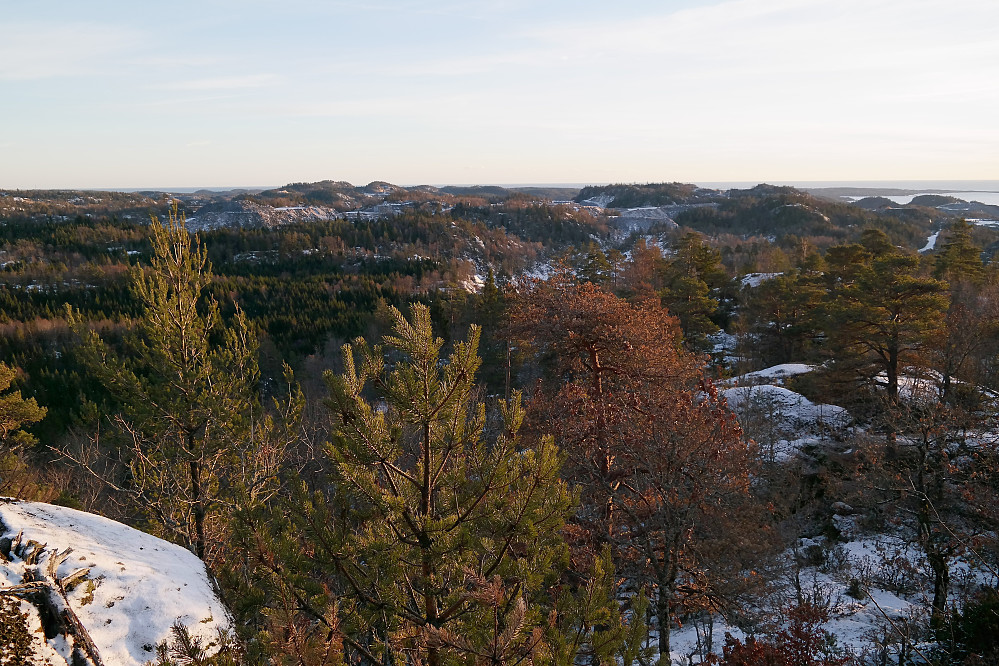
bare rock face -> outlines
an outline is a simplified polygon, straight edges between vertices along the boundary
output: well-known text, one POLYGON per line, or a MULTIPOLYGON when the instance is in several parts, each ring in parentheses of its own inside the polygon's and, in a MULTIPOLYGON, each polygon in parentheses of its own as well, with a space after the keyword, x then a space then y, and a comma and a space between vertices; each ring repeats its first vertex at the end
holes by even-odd
POLYGON ((0 623, 6 645, 0 643, 0 661, 7 663, 5 657, 28 658, 28 663, 51 666, 140 666, 156 658, 156 647, 172 638, 174 625, 186 627, 190 635, 207 646, 230 627, 229 614, 214 593, 203 563, 187 550, 111 520, 72 509, 40 503, 3 499, 0 504, 0 623))
POLYGON ((671 216, 671 211, 666 207, 642 207, 621 210, 621 214, 615 221, 615 227, 631 230, 645 230, 656 224, 664 225, 670 228, 678 228, 671 216))
POLYGON ((307 206, 281 207, 277 208, 244 200, 213 203, 203 206, 193 215, 187 218, 187 229, 192 232, 225 228, 271 228, 293 223, 336 219, 343 216, 342 212, 333 207, 311 205, 307 206))

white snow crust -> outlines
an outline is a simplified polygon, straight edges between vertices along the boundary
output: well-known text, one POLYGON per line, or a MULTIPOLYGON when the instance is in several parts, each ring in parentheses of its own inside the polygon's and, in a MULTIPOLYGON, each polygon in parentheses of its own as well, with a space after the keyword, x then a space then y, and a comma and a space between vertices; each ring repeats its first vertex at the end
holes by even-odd
POLYGON ((764 282, 773 279, 782 275, 782 273, 751 273, 741 277, 741 284, 743 287, 754 288, 758 287, 764 282))
POLYGON ((786 363, 777 365, 761 370, 747 373, 724 381, 726 385, 740 386, 762 384, 768 384, 782 385, 786 378, 812 372, 816 366, 802 363, 786 363))
MULTIPOLYGON (((173 623, 182 623, 206 644, 217 638, 218 630, 230 627, 230 616, 214 593, 202 561, 185 549, 106 518, 76 510, 42 503, 2 500, 0 504, 0 519, 5 537, 13 538, 22 533, 22 541, 34 540, 47 547, 38 564, 43 569, 53 553, 71 548, 72 552, 56 571, 63 578, 78 568, 89 567, 90 574, 69 592, 67 597, 71 607, 88 631, 106 666, 140 666, 155 657, 154 647, 169 638, 173 623)), ((22 602, 22 608, 35 613, 29 619, 39 631, 35 636, 38 656, 56 666, 67 664, 72 648, 72 639, 59 635, 43 646, 38 615, 30 603, 22 602)), ((27 564, 13 553, 10 563, 0 560, 0 588, 20 584, 27 564)))
POLYGON ((795 456, 803 447, 814 445, 834 431, 838 431, 849 426, 852 419, 846 408, 834 405, 814 403, 802 395, 782 386, 786 379, 813 371, 816 366, 789 362, 719 382, 720 392, 745 429, 753 435, 764 454, 776 460, 787 460, 795 456))

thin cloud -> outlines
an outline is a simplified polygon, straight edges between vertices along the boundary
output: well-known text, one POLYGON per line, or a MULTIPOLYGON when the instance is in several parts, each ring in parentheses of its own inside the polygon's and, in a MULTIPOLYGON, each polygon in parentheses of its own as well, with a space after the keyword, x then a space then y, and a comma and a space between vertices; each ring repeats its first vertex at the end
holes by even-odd
POLYGON ((280 116, 295 117, 374 117, 405 118, 409 120, 416 118, 438 118, 450 116, 455 110, 479 105, 486 100, 484 96, 476 94, 458 94, 448 95, 425 94, 418 96, 362 97, 269 106, 261 107, 266 113, 280 116))
MULTIPOLYGON (((942 13, 938 2, 920 0, 786 0, 763 3, 753 0, 735 0, 711 6, 686 9, 671 13, 620 21, 568 23, 531 28, 522 35, 537 44, 548 44, 548 52, 581 61, 628 62, 643 74, 656 69, 664 76, 693 67, 706 70, 717 69, 740 71, 759 66, 759 75, 819 69, 899 68, 911 63, 914 56, 921 62, 940 62, 939 55, 973 43, 991 45, 993 53, 997 47, 991 29, 999 19, 999 5, 992 0, 956 0, 942 13)), ((995 60, 982 63, 982 67, 995 67, 995 60)))
POLYGON ((56 77, 84 75, 107 71, 121 55, 142 44, 141 34, 136 31, 117 26, 92 23, 79 23, 60 25, 47 25, 39 23, 15 23, 4 25, 4 37, 0 44, 0 80, 23 81, 56 77))
POLYGON ((274 84, 279 78, 272 74, 258 74, 256 75, 247 75, 194 79, 163 84, 153 87, 157 89, 181 91, 197 91, 230 90, 250 89, 266 87, 274 84))

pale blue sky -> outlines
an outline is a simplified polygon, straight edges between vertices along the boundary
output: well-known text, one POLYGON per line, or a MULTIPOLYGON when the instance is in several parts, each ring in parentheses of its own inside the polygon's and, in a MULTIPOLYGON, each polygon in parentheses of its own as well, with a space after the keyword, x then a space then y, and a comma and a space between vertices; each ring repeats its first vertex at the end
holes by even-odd
POLYGON ((995 0, 730 0, 726 1, 456 0, 307 1, 217 0, 163 2, 0 1, 0 187, 136 187, 268 185, 328 179, 365 183, 377 179, 403 184, 652 181, 999 179, 999 2, 995 0))

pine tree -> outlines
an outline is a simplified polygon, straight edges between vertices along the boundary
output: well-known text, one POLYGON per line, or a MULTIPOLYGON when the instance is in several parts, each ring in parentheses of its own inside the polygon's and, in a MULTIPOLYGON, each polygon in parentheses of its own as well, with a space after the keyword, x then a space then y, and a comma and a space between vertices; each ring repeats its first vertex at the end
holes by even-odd
POLYGON ((876 234, 866 234, 869 250, 859 246, 846 246, 858 248, 849 258, 838 266, 838 279, 829 295, 830 301, 827 310, 826 330, 835 350, 845 355, 841 360, 856 359, 867 363, 863 378, 871 382, 882 372, 885 377, 885 395, 890 408, 898 404, 900 369, 907 363, 916 363, 934 337, 941 333, 948 301, 945 283, 921 276, 918 257, 900 252, 876 234))
POLYGON ((152 265, 146 272, 136 268, 133 285, 144 312, 126 341, 126 352, 119 356, 92 331, 82 330, 87 362, 122 407, 112 420, 123 441, 119 441, 124 478, 116 487, 129 512, 144 516, 150 529, 188 547, 203 559, 213 559, 219 552, 227 508, 238 502, 257 501, 273 491, 284 445, 294 437, 293 425, 302 406, 297 393, 281 406, 282 418, 267 417, 257 398, 257 343, 249 322, 239 308, 230 326, 222 320, 217 302, 206 293, 213 277, 204 247, 185 230, 184 219, 173 210, 164 225, 152 218, 152 265))
POLYGON ((36 441, 34 437, 20 428, 38 422, 44 418, 47 412, 46 408, 39 406, 34 398, 23 398, 20 391, 7 391, 16 376, 16 370, 0 362, 0 493, 7 495, 20 495, 33 485, 28 477, 26 466, 22 453, 23 449, 36 441))
POLYGON ((819 319, 815 316, 824 291, 811 276, 792 273, 776 276, 762 282, 758 287, 744 289, 745 304, 739 317, 745 331, 752 334, 753 352, 766 366, 805 360, 812 343, 818 336, 819 319))
POLYGON ((972 227, 962 219, 952 224, 947 237, 934 261, 934 276, 947 282, 949 302, 945 318, 945 334, 933 350, 934 366, 942 375, 940 386, 941 400, 950 404, 963 403, 966 408, 972 408, 982 397, 977 387, 987 383, 985 368, 990 365, 987 359, 996 355, 999 324, 996 317, 999 301, 993 272, 988 271, 982 261, 982 249, 974 244, 971 237, 972 227))
POLYGON ((596 242, 591 242, 582 261, 580 272, 584 279, 595 284, 604 284, 610 281, 613 275, 613 265, 607 256, 596 242))
POLYGON ((719 302, 714 291, 726 285, 729 281, 721 266, 720 253, 705 243, 699 234, 689 232, 680 239, 674 256, 663 266, 661 279, 664 285, 660 293, 663 305, 678 318, 688 344, 695 348, 703 342, 706 336, 717 331, 719 327, 712 319, 718 312, 719 302))
POLYGON ((953 223, 948 231, 948 236, 940 251, 935 257, 934 276, 939 279, 945 279, 951 283, 962 281, 980 285, 984 277, 984 266, 982 262, 982 249, 973 243, 971 234, 972 226, 964 220, 958 220, 953 223))
POLYGON ((343 348, 344 374, 326 374, 330 395, 326 402, 336 422, 328 452, 339 499, 315 493, 296 519, 316 550, 316 569, 325 570, 344 592, 339 604, 345 643, 352 657, 373 665, 397 659, 435 666, 464 658, 502 664, 521 662, 541 647, 543 615, 537 603, 544 586, 557 578, 564 551, 560 531, 571 501, 565 485, 559 478, 561 458, 550 438, 528 444, 517 435, 524 418, 518 394, 501 406, 502 423, 490 425, 484 405, 475 398, 479 329, 474 326, 443 360, 443 341, 433 335, 429 308, 415 304, 411 321, 393 309, 395 325, 384 346, 370 347, 361 340, 343 348))

